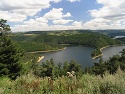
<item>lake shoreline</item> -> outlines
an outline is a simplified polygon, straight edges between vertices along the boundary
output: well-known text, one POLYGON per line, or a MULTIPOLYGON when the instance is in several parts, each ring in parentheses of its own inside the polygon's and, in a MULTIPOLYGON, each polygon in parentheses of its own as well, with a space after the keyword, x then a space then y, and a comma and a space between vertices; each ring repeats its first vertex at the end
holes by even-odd
POLYGON ((101 52, 102 53, 96 56, 92 57, 92 59, 96 59, 103 56, 102 50, 109 47, 121 46, 125 46, 125 44, 120 44, 122 45, 118 44, 120 45, 110 45, 103 47, 99 49, 101 52))
POLYGON ((66 49, 66 47, 65 47, 61 49, 53 50, 43 51, 39 51, 27 52, 30 53, 40 53, 53 52, 60 51, 66 49))
MULTIPOLYGON (((103 56, 102 50, 109 47, 120 46, 125 46, 125 44, 121 44, 117 45, 110 45, 103 47, 99 49, 101 52, 102 53, 96 56, 92 57, 92 59, 96 59, 103 56)), ((52 52, 61 51, 67 48, 65 46, 64 48, 55 50, 42 51, 38 51, 28 52, 29 53, 43 53, 52 52)), ((64 43, 64 45, 65 45, 65 44, 64 43)), ((68 45, 69 45, 69 44, 68 43, 68 45)))

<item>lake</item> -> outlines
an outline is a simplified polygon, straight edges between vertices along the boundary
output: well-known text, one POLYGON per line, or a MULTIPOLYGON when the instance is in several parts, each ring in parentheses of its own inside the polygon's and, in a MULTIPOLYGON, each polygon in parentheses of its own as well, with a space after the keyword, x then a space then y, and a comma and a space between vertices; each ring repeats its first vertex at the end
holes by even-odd
MULTIPOLYGON (((69 46, 67 47, 66 48, 66 49, 61 51, 53 52, 41 53, 41 56, 44 56, 44 59, 41 60, 41 62, 45 62, 46 60, 50 60, 52 58, 55 62, 56 63, 60 63, 58 62, 64 63, 62 62, 74 60, 80 64, 82 65, 83 69, 86 67, 90 66, 90 67, 92 66, 94 62, 98 62, 99 58, 94 60, 91 58, 91 54, 94 49, 95 48, 80 46, 69 46)), ((102 50, 103 54, 103 57, 102 57, 104 60, 108 60, 108 58, 114 55, 119 54, 120 50, 121 52, 124 47, 125 49, 125 46, 117 46, 113 47, 109 47, 102 50)))

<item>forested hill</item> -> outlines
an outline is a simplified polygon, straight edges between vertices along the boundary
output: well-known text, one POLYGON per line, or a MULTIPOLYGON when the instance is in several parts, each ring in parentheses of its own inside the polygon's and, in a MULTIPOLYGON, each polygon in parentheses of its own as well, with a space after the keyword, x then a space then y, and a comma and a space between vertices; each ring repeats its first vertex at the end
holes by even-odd
POLYGON ((118 40, 114 39, 111 38, 105 35, 99 34, 100 33, 86 32, 82 33, 72 32, 69 33, 65 32, 61 33, 63 32, 56 33, 58 32, 52 34, 50 33, 36 34, 25 36, 27 35, 21 35, 13 36, 12 39, 18 41, 18 42, 22 48, 23 48, 27 51, 40 51, 51 50, 55 49, 64 48, 59 44, 64 44, 81 45, 93 47, 96 49, 92 54, 92 57, 96 56, 102 53, 100 51, 99 49, 106 46, 110 45, 114 45, 121 44, 122 42, 118 40), (29 46, 30 44, 30 48, 29 46))
POLYGON ((72 35, 66 36, 59 36, 59 38, 58 43, 63 44, 73 44, 82 45, 89 46, 97 48, 99 48, 109 45, 114 45, 122 42, 120 42, 120 41, 112 39, 107 36, 101 34, 95 33, 86 32, 86 33, 72 35))

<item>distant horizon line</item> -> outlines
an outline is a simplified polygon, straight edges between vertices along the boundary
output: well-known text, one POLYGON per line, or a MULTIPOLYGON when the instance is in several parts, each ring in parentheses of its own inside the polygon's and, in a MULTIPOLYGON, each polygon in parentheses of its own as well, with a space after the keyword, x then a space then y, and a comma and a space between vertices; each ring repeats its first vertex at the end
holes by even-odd
POLYGON ((96 31, 103 30, 101 31, 106 30, 125 30, 125 29, 95 29, 97 30, 93 29, 67 29, 65 30, 38 30, 26 31, 17 31, 13 32, 12 30, 12 33, 16 33, 25 32, 36 32, 37 31, 42 32, 46 31, 44 32, 55 31, 64 31, 73 30, 71 31, 76 30, 84 30, 82 31, 87 30, 95 31, 98 30, 96 31))

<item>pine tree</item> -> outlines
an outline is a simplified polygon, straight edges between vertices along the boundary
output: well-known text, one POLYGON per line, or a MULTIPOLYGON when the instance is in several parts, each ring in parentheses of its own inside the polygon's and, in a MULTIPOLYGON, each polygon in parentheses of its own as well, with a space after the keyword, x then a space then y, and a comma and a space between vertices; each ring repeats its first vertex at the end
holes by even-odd
POLYGON ((10 33, 11 30, 9 25, 7 24, 7 20, 1 19, 0 20, 0 35, 5 35, 9 33, 10 33))
MULTIPOLYGON (((0 76, 7 76, 11 78, 11 79, 15 79, 19 74, 20 76, 20 71, 21 73, 22 66, 20 61, 22 56, 23 56, 23 50, 19 47, 4 33, 3 35, 2 33, 1 35, 3 36, 0 36, 0 76)), ((3 34, 3 31, 4 30, 5 30, 4 28, 6 28, 6 21, 3 21, 5 22, 1 24, 1 20, 0 22, 0 27, 2 31, 3 34), (3 24, 5 25, 2 25, 3 24)), ((6 32, 8 31, 4 31, 6 32)))

